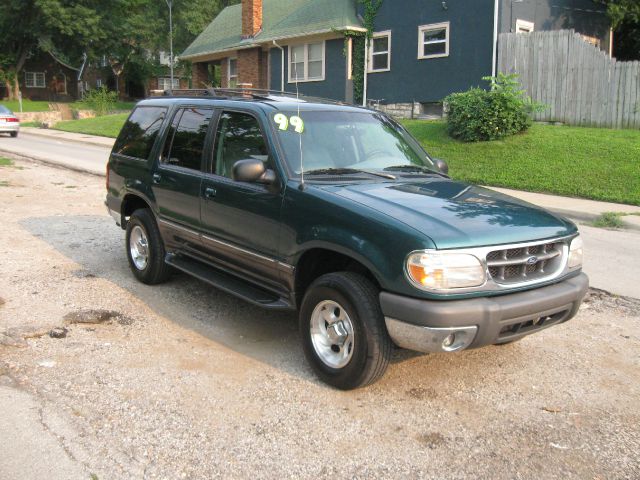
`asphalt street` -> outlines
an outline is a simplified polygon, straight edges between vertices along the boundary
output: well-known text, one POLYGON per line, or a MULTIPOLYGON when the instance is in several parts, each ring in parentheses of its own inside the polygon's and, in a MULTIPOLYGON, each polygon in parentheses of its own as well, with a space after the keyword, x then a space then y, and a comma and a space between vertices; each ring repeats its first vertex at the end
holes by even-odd
POLYGON ((46 138, 21 132, 17 138, 11 138, 7 136, 0 136, 0 152, 7 152, 41 161, 45 163, 61 165, 71 169, 89 172, 100 175, 104 175, 110 149, 100 146, 69 142, 46 138))

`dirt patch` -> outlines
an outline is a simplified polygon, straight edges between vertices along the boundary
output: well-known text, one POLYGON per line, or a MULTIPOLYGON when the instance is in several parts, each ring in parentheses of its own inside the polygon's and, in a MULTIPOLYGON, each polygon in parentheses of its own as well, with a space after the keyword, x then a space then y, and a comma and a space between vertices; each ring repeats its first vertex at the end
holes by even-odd
POLYGON ((416 399, 420 400, 429 399, 437 399, 438 395, 434 388, 430 388, 417 387, 411 389, 407 391, 407 396, 416 399))
POLYGON ((591 288, 588 293, 583 302, 582 309, 590 309, 597 312, 602 312, 614 310, 616 313, 627 316, 637 316, 640 311, 640 299, 636 299, 629 297, 617 296, 603 290, 591 288))
POLYGON ((3 306, 5 304, 5 300, 1 297, 0 298, 0 306, 3 306))
POLYGON ((116 322, 121 325, 130 325, 133 323, 133 319, 117 311, 105 310, 95 310, 82 310, 68 313, 64 317, 65 323, 70 324, 102 324, 112 322, 116 322))
POLYGON ((447 443, 447 438, 441 434, 437 432, 428 432, 418 437, 419 442, 425 446, 430 449, 435 449, 441 447, 447 443))

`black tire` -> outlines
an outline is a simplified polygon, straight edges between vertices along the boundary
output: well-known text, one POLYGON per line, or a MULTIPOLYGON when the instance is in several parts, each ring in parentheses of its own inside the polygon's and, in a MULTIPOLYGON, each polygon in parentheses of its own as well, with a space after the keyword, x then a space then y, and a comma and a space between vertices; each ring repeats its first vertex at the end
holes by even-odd
POLYGON ((131 216, 127 224, 125 245, 130 268, 135 277, 143 283, 150 285, 160 284, 168 279, 171 272, 170 266, 165 263, 165 251, 164 244, 155 220, 152 213, 147 209, 137 209, 131 216), (146 265, 142 268, 137 266, 132 256, 130 245, 132 232, 139 226, 146 236, 147 242, 147 258, 146 265))
POLYGON ((16 138, 18 136, 18 132, 10 132, 11 137, 16 138))
POLYGON ((317 375, 326 383, 342 390, 348 390, 366 386, 376 381, 383 376, 388 366, 392 350, 392 342, 386 329, 384 318, 379 302, 379 293, 376 287, 367 279, 361 275, 349 272, 327 274, 318 278, 307 290, 300 309, 299 326, 305 356, 317 375), (314 347, 311 333, 312 315, 317 306, 326 301, 336 302, 342 307, 348 316, 353 327, 353 341, 352 354, 348 363, 340 368, 333 368, 322 360, 314 347))

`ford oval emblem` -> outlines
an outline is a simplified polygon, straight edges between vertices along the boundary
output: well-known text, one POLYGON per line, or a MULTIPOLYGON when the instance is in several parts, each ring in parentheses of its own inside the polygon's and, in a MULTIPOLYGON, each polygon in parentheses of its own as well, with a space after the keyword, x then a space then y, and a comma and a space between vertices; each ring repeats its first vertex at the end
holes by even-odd
POLYGON ((529 265, 533 265, 537 263, 538 263, 538 257, 534 256, 530 256, 526 261, 527 264, 529 265))

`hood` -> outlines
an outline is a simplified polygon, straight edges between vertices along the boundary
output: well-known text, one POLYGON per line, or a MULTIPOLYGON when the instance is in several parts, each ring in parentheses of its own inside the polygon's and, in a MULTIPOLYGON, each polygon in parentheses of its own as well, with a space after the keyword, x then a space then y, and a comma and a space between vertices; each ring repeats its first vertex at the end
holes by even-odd
POLYGON ((402 183, 373 183, 333 185, 321 188, 395 218, 430 238, 438 249, 463 248, 524 242, 569 235, 577 231, 574 224, 539 207, 492 190, 442 178, 402 183))

